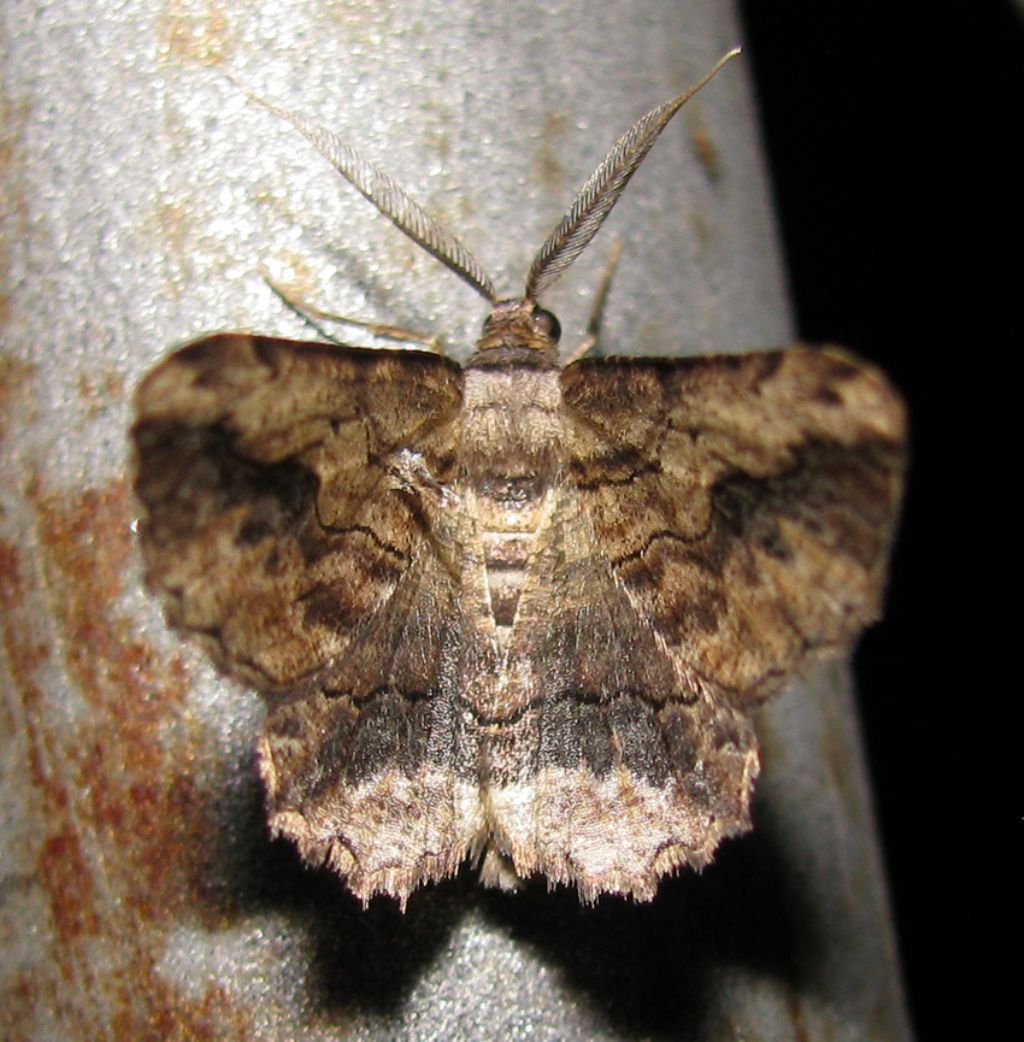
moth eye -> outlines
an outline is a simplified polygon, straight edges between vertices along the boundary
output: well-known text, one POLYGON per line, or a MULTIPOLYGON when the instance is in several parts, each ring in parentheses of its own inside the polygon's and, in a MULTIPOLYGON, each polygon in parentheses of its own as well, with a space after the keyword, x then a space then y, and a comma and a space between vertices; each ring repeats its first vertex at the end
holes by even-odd
POLYGON ((557 317, 551 312, 539 307, 535 307, 532 314, 533 323, 537 332, 548 337, 554 342, 558 342, 561 335, 561 328, 557 317))

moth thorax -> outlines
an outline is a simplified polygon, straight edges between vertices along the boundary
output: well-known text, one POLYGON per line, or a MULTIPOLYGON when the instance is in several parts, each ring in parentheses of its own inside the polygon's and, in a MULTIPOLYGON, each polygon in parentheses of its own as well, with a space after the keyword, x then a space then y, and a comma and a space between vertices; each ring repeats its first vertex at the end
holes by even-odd
POLYGON ((499 645, 504 648, 514 622, 537 533, 543 525, 564 459, 564 435, 558 370, 542 365, 507 364, 503 365, 470 365, 465 374, 461 442, 465 478, 476 529, 482 540, 484 579, 499 645))

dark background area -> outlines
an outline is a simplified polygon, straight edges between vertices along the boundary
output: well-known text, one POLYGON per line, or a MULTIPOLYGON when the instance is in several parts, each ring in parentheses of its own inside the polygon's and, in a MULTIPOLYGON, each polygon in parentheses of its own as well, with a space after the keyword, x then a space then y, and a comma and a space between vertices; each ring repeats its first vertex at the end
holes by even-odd
POLYGON ((744 0, 749 59, 755 76, 801 338, 843 344, 884 366, 907 397, 911 411, 913 460, 902 532, 895 557, 886 621, 866 635, 857 658, 864 725, 912 1015, 920 1039, 1010 1037, 1020 1026, 1022 899, 1021 679, 1016 655, 1022 630, 1020 413, 1018 364, 1024 333, 1024 227, 1020 208, 1024 170, 1024 31, 1010 0, 926 5, 890 4, 833 5, 797 0, 744 0))

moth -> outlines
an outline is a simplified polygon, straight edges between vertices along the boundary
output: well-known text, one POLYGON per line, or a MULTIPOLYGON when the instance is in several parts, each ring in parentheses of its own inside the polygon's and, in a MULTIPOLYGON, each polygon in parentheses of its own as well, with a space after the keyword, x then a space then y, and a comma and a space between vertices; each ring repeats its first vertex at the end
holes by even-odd
POLYGON ((323 127, 281 112, 391 222, 478 290, 492 307, 465 367, 435 351, 369 349, 224 332, 189 344, 156 366, 138 387, 133 431, 142 548, 149 585, 164 598, 169 624, 203 640, 220 669, 259 690, 268 708, 258 753, 272 832, 292 839, 307 862, 330 866, 364 904, 377 893, 405 902, 415 887, 454 874, 467 859, 480 863, 483 882, 508 885, 536 874, 577 888, 584 903, 606 893, 650 900, 662 877, 684 866, 706 866, 722 839, 748 830, 758 755, 751 713, 815 655, 841 652, 878 612, 904 466, 904 409, 881 372, 837 349, 796 348, 709 357, 582 357, 560 366, 558 320, 537 302, 594 237, 638 165, 676 112, 735 52, 729 53, 695 86, 640 118, 608 153, 536 256, 521 297, 501 300, 472 254, 382 173, 323 127))

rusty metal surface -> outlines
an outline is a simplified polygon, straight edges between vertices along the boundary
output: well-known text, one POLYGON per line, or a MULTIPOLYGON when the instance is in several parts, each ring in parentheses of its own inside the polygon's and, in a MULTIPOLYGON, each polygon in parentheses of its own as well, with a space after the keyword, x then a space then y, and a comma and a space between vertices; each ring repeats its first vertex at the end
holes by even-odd
MULTIPOLYGON (((639 908, 612 901, 581 911, 573 895, 536 887, 514 897, 480 890, 470 874, 415 896, 405 917, 383 901, 362 912, 334 879, 303 869, 288 846, 267 841, 251 751, 261 712, 255 697, 217 677, 194 648, 179 645, 142 589, 133 538, 126 435, 131 387, 168 346, 208 329, 244 328, 293 337, 304 331, 261 281, 259 267, 335 311, 441 333, 455 352, 468 349, 483 314, 475 296, 371 213, 287 127, 244 101, 220 70, 349 137, 453 227, 514 293, 531 256, 583 177, 631 119, 693 80, 738 37, 730 7, 710 1, 488 6, 426 0, 399 4, 174 0, 112 4, 11 0, 5 5, 0 188, 3 204, 0 376, 0 596, 3 698, 0 709, 0 1030, 4 1042, 60 1040, 579 1039, 903 1039, 908 1037, 858 743, 842 669, 823 670, 764 714, 765 758, 752 836, 729 844, 708 872, 671 881, 654 904, 639 908)), ((745 71, 735 62, 665 136, 612 219, 626 246, 606 319, 609 348, 655 353, 784 343, 789 327, 745 71)), ((605 235, 550 300, 574 342, 607 254, 605 235)))

